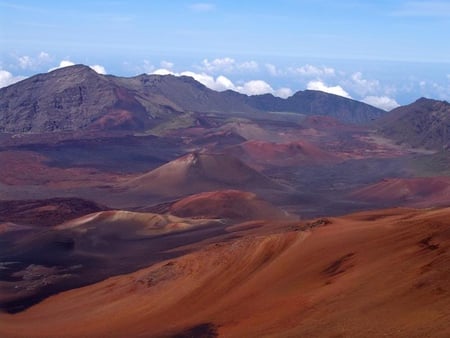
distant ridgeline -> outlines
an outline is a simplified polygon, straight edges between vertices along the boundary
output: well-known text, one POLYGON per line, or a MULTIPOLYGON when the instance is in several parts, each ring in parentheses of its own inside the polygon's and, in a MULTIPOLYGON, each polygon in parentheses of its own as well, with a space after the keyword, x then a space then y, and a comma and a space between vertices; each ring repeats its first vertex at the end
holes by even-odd
POLYGON ((270 94, 249 96, 229 90, 222 92, 211 90, 192 78, 184 76, 178 77, 171 75, 141 75, 129 78, 98 74, 89 67, 82 65, 75 65, 36 75, 10 86, 0 89, 0 132, 38 132, 96 130, 118 130, 141 131, 147 130, 187 112, 191 113, 238 112, 249 113, 282 111, 313 115, 323 115, 333 117, 343 122, 359 124, 366 124, 382 116, 384 111, 364 103, 331 94, 313 90, 300 91, 285 100, 270 94))

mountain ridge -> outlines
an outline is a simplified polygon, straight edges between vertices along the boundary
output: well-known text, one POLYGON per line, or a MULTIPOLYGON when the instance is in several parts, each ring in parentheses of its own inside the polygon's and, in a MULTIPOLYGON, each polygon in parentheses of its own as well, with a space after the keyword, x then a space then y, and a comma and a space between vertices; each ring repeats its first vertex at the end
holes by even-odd
POLYGON ((441 101, 423 97, 410 104, 399 107, 386 114, 379 120, 376 123, 380 131, 383 135, 392 139, 399 143, 406 144, 415 147, 422 147, 437 150, 447 150, 450 146, 450 104, 446 101, 441 101))
POLYGON ((344 122, 363 124, 381 116, 384 111, 361 102, 327 93, 309 90, 299 91, 286 100, 269 94, 250 96, 229 90, 220 92, 208 88, 191 77, 185 76, 143 74, 132 77, 123 77, 99 74, 86 65, 75 65, 36 75, 11 85, 0 89, 0 132, 18 133, 87 130, 121 130, 144 131, 188 112, 206 113, 223 112, 240 112, 251 113, 277 111, 286 111, 310 115, 324 115, 334 117, 344 122))

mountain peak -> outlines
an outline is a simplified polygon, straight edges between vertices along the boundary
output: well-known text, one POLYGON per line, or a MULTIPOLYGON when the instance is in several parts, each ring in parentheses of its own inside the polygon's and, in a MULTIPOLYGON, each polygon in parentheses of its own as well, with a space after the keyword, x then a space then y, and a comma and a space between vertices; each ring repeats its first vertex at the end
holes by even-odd
POLYGON ((389 112, 381 119, 377 122, 383 134, 395 140, 399 143, 404 143, 416 147, 421 147, 438 150, 447 149, 450 145, 450 141, 448 136, 450 131, 450 104, 445 101, 440 101, 423 97, 408 105, 399 107, 389 112))
POLYGON ((76 64, 68 66, 67 66, 54 69, 49 72, 60 71, 66 71, 83 70, 93 71, 95 72, 92 68, 86 65, 82 64, 76 64))
POLYGON ((249 96, 233 91, 218 92, 207 87, 189 76, 159 75, 141 75, 129 78, 98 74, 87 65, 77 64, 34 76, 8 87, 0 89, 0 132, 42 132, 71 131, 97 129, 121 129, 143 131, 170 120, 184 112, 209 113, 229 113, 233 112, 254 113, 265 111, 277 112, 284 111, 312 115, 322 115, 334 117, 343 122, 366 123, 382 115, 383 111, 369 105, 342 97, 318 91, 300 91, 285 100, 270 94, 249 96))

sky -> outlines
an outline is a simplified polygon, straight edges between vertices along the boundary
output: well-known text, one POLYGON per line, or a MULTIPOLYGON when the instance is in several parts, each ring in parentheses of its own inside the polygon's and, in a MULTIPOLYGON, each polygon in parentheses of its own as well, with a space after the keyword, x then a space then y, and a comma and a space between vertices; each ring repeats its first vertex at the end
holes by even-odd
POLYGON ((311 89, 324 91, 366 102, 387 110, 410 103, 423 96, 450 102, 450 0, 411 1, 407 0, 339 1, 324 0, 232 1, 219 0, 202 2, 174 0, 167 1, 111 0, 72 1, 42 0, 38 1, 0 0, 0 88, 39 73, 44 73, 56 68, 78 63, 89 65, 98 72, 122 76, 133 76, 144 73, 187 75, 216 90, 232 89, 249 95, 270 93, 284 98, 299 90, 311 89))

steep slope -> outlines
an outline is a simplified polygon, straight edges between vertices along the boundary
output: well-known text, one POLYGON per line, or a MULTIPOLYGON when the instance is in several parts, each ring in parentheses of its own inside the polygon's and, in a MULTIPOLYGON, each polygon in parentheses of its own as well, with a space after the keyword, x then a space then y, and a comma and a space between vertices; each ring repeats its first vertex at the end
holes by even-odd
POLYGON ((228 155, 199 153, 195 152, 186 155, 180 158, 170 162, 150 172, 118 185, 118 189, 127 191, 127 192, 170 197, 178 197, 206 191, 210 191, 222 189, 282 189, 280 186, 255 170, 249 167, 239 160, 228 155))
MULTIPOLYGON (((363 103, 327 93, 315 91, 300 91, 285 100, 271 95, 249 96, 229 90, 222 92, 211 90, 190 77, 184 76, 178 77, 171 75, 142 75, 126 78, 98 74, 88 66, 76 65, 55 70, 51 72, 34 76, 4 88, 0 88, 0 132, 10 132, 14 133, 35 132, 75 131, 88 129, 144 131, 171 120, 181 114, 195 112, 235 112, 256 113, 260 111, 281 111, 294 112, 310 115, 321 115, 332 116, 344 122, 359 123, 366 123, 380 116, 383 111, 363 103)), ((190 124, 195 125, 197 121, 192 115, 190 124)))
POLYGON ((382 336, 403 337, 445 337, 449 335, 450 235, 448 224, 450 213, 448 209, 421 211, 402 209, 395 209, 363 213, 332 219, 309 231, 280 232, 262 236, 255 235, 209 246, 194 253, 160 263, 132 274, 112 278, 97 284, 56 295, 22 313, 14 315, 0 314, 0 334, 4 337, 59 337, 63 331, 75 336, 94 337, 104 336, 209 337, 378 337, 382 336))
POLYGON ((182 218, 170 215, 161 215, 150 213, 141 213, 118 210, 110 210, 89 214, 50 228, 24 227, 9 223, 0 223, 0 266, 1 270, 0 283, 0 310, 12 313, 21 311, 53 294, 66 290, 97 282, 114 275, 132 272, 159 261, 180 255, 183 251, 177 252, 173 249, 225 233, 225 224, 212 220, 182 218))
POLYGON ((450 104, 445 101, 439 101, 425 98, 421 98, 410 105, 399 107, 389 112, 381 119, 376 124, 383 135, 396 141, 402 143, 415 147, 421 147, 439 150, 450 148, 450 104))
POLYGON ((137 93, 137 97, 143 105, 148 101, 163 105, 165 104, 179 111, 192 112, 256 112, 257 109, 247 104, 247 96, 233 91, 218 92, 208 88, 191 77, 187 76, 161 75, 151 75, 143 74, 138 76, 130 78, 110 77, 115 83, 137 93))
POLYGON ((255 194, 237 190, 220 190, 222 191, 205 192, 189 196, 176 202, 169 207, 169 213, 182 217, 207 218, 224 218, 236 220, 264 219, 268 220, 275 219, 287 219, 289 214, 265 201, 258 198, 255 194))
POLYGON ((144 129, 149 123, 146 111, 130 94, 113 84, 104 76, 98 74, 87 66, 77 65, 56 70, 45 74, 37 75, 5 88, 0 89, 0 132, 42 132, 83 130, 88 128, 111 129, 144 129))

